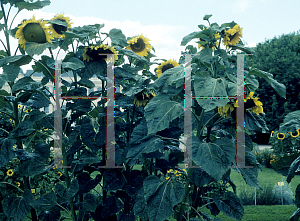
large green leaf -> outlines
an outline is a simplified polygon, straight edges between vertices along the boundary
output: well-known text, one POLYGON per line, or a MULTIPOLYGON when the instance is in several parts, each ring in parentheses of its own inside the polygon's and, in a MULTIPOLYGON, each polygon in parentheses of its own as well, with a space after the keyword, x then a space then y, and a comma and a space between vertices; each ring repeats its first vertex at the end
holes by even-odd
POLYGON ((234 162, 235 152, 236 154, 236 149, 234 143, 228 138, 223 137, 219 139, 216 143, 207 143, 199 141, 198 137, 192 136, 192 158, 196 165, 200 166, 204 170, 211 176, 216 180, 219 181, 226 172, 228 170, 228 166, 231 166, 231 162, 234 162))
POLYGON ((90 89, 95 87, 95 84, 90 80, 86 78, 81 78, 78 83, 79 85, 84 86, 90 88, 90 89))
POLYGON ((146 208, 146 204, 144 196, 144 189, 142 186, 137 192, 137 197, 136 195, 135 203, 133 209, 135 217, 136 216, 138 216, 142 218, 142 220, 149 220, 146 208))
POLYGON ((20 79, 13 85, 12 89, 12 93, 15 93, 21 90, 34 90, 42 86, 40 83, 38 83, 35 81, 30 77, 24 77, 20 79))
POLYGON ((137 143, 133 144, 130 144, 130 149, 129 149, 126 157, 127 163, 127 165, 132 166, 142 163, 145 159, 148 153, 149 154, 160 155, 159 150, 163 148, 163 141, 158 137, 154 137, 150 135, 140 139, 137 143))
POLYGON ((270 85, 278 94, 286 99, 286 87, 285 85, 278 82, 273 78, 273 75, 267 72, 262 71, 257 69, 258 68, 250 68, 248 75, 255 75, 260 77, 266 80, 270 85))
POLYGON ((45 49, 49 48, 53 45, 47 42, 45 43, 28 42, 26 42, 25 46, 25 50, 28 54, 29 55, 31 56, 35 55, 39 55, 43 53, 45 49))
POLYGON ((30 63, 29 58, 31 57, 27 55, 16 55, 14 56, 8 56, 1 59, 0 60, 0 67, 2 67, 4 65, 9 63, 14 65, 19 66, 24 65, 30 63))
POLYGON ((296 130, 300 129, 300 110, 296 110, 298 111, 294 111, 286 115, 283 122, 280 126, 279 129, 279 133, 286 133, 290 132, 295 133, 296 131, 296 130))
POLYGON ((299 172, 300 170, 300 156, 298 157, 294 160, 290 166, 289 170, 288 171, 287 178, 287 182, 290 183, 292 178, 295 176, 295 172, 299 172))
POLYGON ((47 193, 36 199, 31 203, 31 206, 36 209, 42 211, 48 211, 49 209, 57 204, 56 194, 52 191, 48 193, 47 193))
POLYGON ((197 31, 193 32, 183 38, 181 42, 180 46, 184 46, 193 39, 196 38, 195 36, 200 33, 202 32, 200 31, 197 31))
POLYGON ((173 207, 182 201, 184 193, 184 187, 182 183, 178 182, 174 182, 170 179, 165 181, 161 181, 157 176, 151 175, 146 178, 143 183, 144 193, 145 193, 144 198, 145 196, 146 207, 149 218, 150 221, 160 221, 168 219, 174 212, 173 207))
POLYGON ((2 76, 6 79, 7 82, 14 82, 15 80, 18 76, 20 72, 20 67, 18 66, 10 65, 6 65, 4 66, 3 67, 3 72, 2 76))
POLYGON ((217 205, 218 209, 224 213, 229 217, 238 220, 242 220, 244 213, 244 208, 240 199, 236 194, 230 191, 226 191, 228 192, 225 192, 224 197, 226 199, 221 199, 219 195, 214 195, 213 199, 215 204, 217 205))
MULTIPOLYGON (((226 80, 222 78, 217 79, 213 78, 208 75, 195 75, 194 78, 194 85, 195 93, 196 97, 202 97, 201 99, 197 99, 198 104, 203 108, 205 109, 205 112, 215 109, 217 107, 221 107, 226 105, 229 101, 229 99, 213 99, 210 97, 225 97, 229 96, 226 89, 227 85, 228 84, 226 80), (203 99, 203 97, 207 97, 207 99, 203 99)), ((232 93, 232 89, 231 92, 229 93, 232 93)))
POLYGON ((169 97, 171 97, 179 93, 182 89, 184 85, 184 67, 181 65, 178 66, 167 70, 153 83, 153 87, 157 90, 169 95, 169 97))
POLYGON ((67 69, 76 70, 81 69, 79 68, 84 68, 85 66, 83 62, 77 58, 73 57, 69 58, 66 62, 62 62, 62 67, 67 69))
POLYGON ((53 82, 54 82, 54 70, 48 67, 48 63, 52 63, 49 61, 53 60, 52 58, 44 55, 42 55, 40 60, 37 61, 36 60, 34 65, 32 65, 33 71, 39 73, 41 72, 46 76, 53 82))
POLYGON ((30 203, 34 202, 33 201, 33 196, 30 190, 26 189, 25 188, 23 196, 19 196, 11 195, 7 196, 3 201, 2 206, 3 204, 3 211, 6 216, 7 216, 8 220, 15 220, 13 221, 21 220, 25 220, 26 217, 31 208, 30 203))
POLYGON ((243 46, 245 45, 238 44, 234 46, 232 45, 233 46, 229 46, 234 50, 238 49, 248 54, 255 54, 255 52, 252 48, 248 47, 243 46))
POLYGON ((13 147, 14 143, 13 139, 4 138, 0 138, 0 167, 4 166, 7 163, 15 156, 15 154, 13 150, 13 147))
POLYGON ((149 103, 146 106, 144 110, 145 110, 145 118, 147 122, 148 130, 148 134, 152 134, 165 129, 169 127, 170 122, 184 114, 184 110, 183 106, 179 103, 175 101, 171 101, 167 95, 161 95, 161 94, 151 99, 149 103))
POLYGON ((38 1, 40 0, 33 2, 24 1, 18 2, 14 5, 18 8, 19 12, 20 11, 24 9, 31 11, 36 9, 40 9, 46 6, 50 5, 50 0, 38 1))
POLYGON ((257 178, 258 174, 257 166, 258 168, 258 163, 254 154, 251 150, 246 147, 245 148, 245 165, 248 166, 253 166, 253 168, 233 168, 236 172, 241 173, 247 185, 248 185, 254 188, 262 189, 261 184, 260 186, 259 182, 257 178))
POLYGON ((113 28, 115 29, 111 29, 109 33, 109 36, 113 44, 116 44, 122 46, 120 47, 125 47, 129 44, 127 44, 127 40, 125 36, 120 29, 113 28))
POLYGON ((252 92, 256 91, 259 86, 259 82, 254 75, 247 75, 245 79, 245 89, 247 89, 249 91, 254 91, 252 92))

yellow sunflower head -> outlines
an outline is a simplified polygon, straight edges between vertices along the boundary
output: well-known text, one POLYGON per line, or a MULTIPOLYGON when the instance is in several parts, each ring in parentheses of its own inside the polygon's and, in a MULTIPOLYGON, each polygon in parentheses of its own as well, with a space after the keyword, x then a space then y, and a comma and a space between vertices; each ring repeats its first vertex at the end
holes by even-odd
POLYGON ((224 45, 228 46, 227 47, 232 45, 234 46, 239 43, 240 39, 240 37, 244 37, 242 35, 242 28, 238 27, 240 26, 236 24, 232 29, 226 30, 225 29, 223 40, 224 45))
MULTIPOLYGON (((219 47, 219 43, 220 42, 216 41, 216 47, 214 46, 213 43, 211 43, 209 44, 209 48, 212 48, 213 53, 216 49, 217 46, 218 48, 219 47)), ((221 38, 220 37, 220 34, 216 32, 216 34, 214 34, 214 38, 217 39, 221 38)), ((205 47, 198 43, 198 48, 202 47, 200 48, 204 49, 205 47)), ((204 39, 198 38, 200 42, 201 41, 205 41, 204 39)), ((203 30, 208 29, 208 26, 207 28, 203 27, 203 30)))
POLYGON ((262 102, 258 101, 259 97, 254 98, 254 96, 253 98, 254 92, 250 92, 250 94, 246 97, 248 98, 244 99, 245 103, 245 109, 247 109, 251 108, 251 112, 256 113, 258 116, 261 113, 263 113, 263 109, 262 105, 263 106, 262 102))
POLYGON ((44 24, 47 24, 47 21, 42 21, 42 19, 38 20, 35 20, 35 16, 33 15, 32 19, 23 21, 21 25, 19 27, 18 25, 18 30, 17 30, 14 38, 19 39, 19 43, 22 48, 25 49, 25 43, 28 42, 45 43, 47 42, 52 43, 51 39, 53 39, 54 38, 50 35, 49 28, 44 24))
POLYGON ((234 111, 234 107, 238 106, 237 105, 236 101, 235 103, 229 103, 227 104, 223 107, 218 107, 218 112, 220 115, 221 116, 225 118, 226 116, 228 119, 232 111, 234 111))
POLYGON ((12 176, 14 173, 12 169, 9 169, 7 172, 8 177, 9 176, 12 176))
POLYGON ((20 186, 20 182, 16 182, 16 184, 19 188, 20 186))
POLYGON ((118 60, 118 55, 117 57, 118 52, 115 48, 104 44, 99 45, 101 46, 88 46, 84 48, 83 55, 83 60, 85 60, 88 62, 91 60, 97 61, 105 59, 103 60, 107 61, 107 54, 115 54, 114 57, 114 61, 118 60))
POLYGON ((155 98, 155 93, 151 89, 147 89, 144 91, 140 92, 134 96, 134 104, 136 104, 138 106, 145 106, 149 100, 151 100, 154 96, 155 98))
POLYGON ((64 16, 64 12, 63 14, 56 14, 54 18, 50 19, 54 21, 62 22, 65 24, 63 25, 55 24, 51 24, 50 27, 50 31, 52 36, 56 38, 63 38, 66 36, 61 32, 64 31, 68 31, 69 28, 71 28, 71 24, 74 24, 70 22, 70 17, 68 17, 64 16))
POLYGON ((157 67, 156 72, 156 74, 159 78, 162 74, 162 73, 169 69, 176 67, 179 65, 176 61, 177 60, 171 59, 169 60, 165 61, 167 62, 163 62, 157 67))
POLYGON ((131 39, 128 41, 126 42, 130 45, 126 47, 126 49, 131 50, 137 54, 141 56, 146 57, 152 48, 152 47, 149 42, 150 41, 149 39, 145 37, 142 34, 137 37, 135 37, 131 39))

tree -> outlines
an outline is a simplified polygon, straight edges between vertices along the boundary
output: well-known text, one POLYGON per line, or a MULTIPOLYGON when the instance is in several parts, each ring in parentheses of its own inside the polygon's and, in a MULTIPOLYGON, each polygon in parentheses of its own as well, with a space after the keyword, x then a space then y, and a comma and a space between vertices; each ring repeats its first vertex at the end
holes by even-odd
POLYGON ((252 67, 271 73, 277 81, 283 83, 286 87, 286 99, 280 97, 272 87, 262 78, 258 78, 259 84, 260 85, 256 92, 263 104, 264 111, 266 115, 266 122, 270 131, 272 131, 279 127, 280 123, 282 123, 285 115, 286 115, 290 112, 300 109, 300 72, 299 68, 300 58, 299 54, 300 52, 300 33, 299 32, 283 35, 279 36, 281 37, 266 40, 264 43, 259 43, 254 49, 256 56, 248 56, 245 60, 245 67, 252 67))

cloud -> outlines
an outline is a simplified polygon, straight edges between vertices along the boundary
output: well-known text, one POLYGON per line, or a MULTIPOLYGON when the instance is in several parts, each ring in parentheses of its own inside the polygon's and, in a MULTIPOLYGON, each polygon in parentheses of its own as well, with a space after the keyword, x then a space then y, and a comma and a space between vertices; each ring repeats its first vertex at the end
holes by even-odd
POLYGON ((249 0, 237 0, 233 3, 232 12, 235 13, 242 13, 246 11, 250 6, 251 1, 249 0))
MULTIPOLYGON (((126 37, 130 37, 141 34, 145 36, 150 40, 150 44, 154 47, 155 51, 156 58, 169 59, 173 58, 178 60, 181 52, 184 48, 180 44, 181 39, 177 39, 173 36, 178 36, 178 33, 182 33, 186 31, 186 26, 170 25, 159 24, 149 25, 143 25, 140 21, 124 20, 125 21, 110 20, 99 18, 86 16, 82 17, 78 17, 67 14, 64 15, 70 17, 73 27, 80 26, 96 24, 102 24, 106 25, 99 31, 107 33, 114 28, 121 29, 123 33, 126 37)), ((32 18, 32 15, 35 15, 36 19, 42 19, 49 20, 55 16, 55 13, 46 13, 42 11, 37 10, 31 11, 21 12, 17 17, 14 23, 14 27, 18 24, 24 19, 28 19, 32 18)), ((16 38, 11 40, 12 48, 17 48, 17 42, 16 38)), ((57 59, 62 59, 65 55, 64 51, 60 51, 60 55, 57 59)), ((21 67, 26 70, 31 69, 31 64, 21 67)), ((42 54, 50 55, 47 50, 42 54)), ((106 43, 111 44, 110 39, 107 39, 106 43)), ((150 69, 153 71, 154 67, 150 69)), ((53 53, 56 54, 57 50, 53 53)), ((34 56, 38 58, 40 56, 34 56)), ((104 39, 105 35, 102 36, 104 39)), ((154 60, 155 58, 151 59, 154 60)), ((1 37, 2 40, 2 34, 1 37)))

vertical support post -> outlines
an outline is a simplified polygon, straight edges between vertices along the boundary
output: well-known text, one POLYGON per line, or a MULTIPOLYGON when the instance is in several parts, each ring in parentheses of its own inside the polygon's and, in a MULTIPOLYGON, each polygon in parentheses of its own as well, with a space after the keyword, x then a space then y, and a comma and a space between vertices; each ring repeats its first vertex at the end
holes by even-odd
POLYGON ((185 89, 184 110, 184 142, 186 147, 186 151, 184 153, 184 164, 189 166, 187 167, 192 167, 192 114, 191 109, 192 95, 192 91, 191 82, 192 84, 191 77, 191 54, 186 54, 185 57, 185 65, 184 69, 185 79, 184 89, 185 89))

